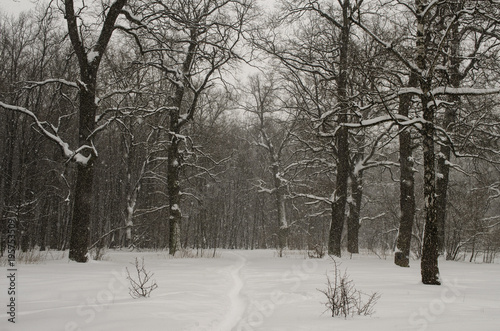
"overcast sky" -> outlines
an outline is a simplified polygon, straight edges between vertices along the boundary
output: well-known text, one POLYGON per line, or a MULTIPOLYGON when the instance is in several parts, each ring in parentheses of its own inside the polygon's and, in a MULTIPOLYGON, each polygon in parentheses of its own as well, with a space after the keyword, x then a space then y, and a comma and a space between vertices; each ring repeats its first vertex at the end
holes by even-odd
MULTIPOLYGON (((47 1, 45 0, 0 0, 0 12, 9 14, 13 15, 17 15, 22 11, 31 9, 35 8, 37 3, 47 1)), ((258 2, 262 7, 262 5, 266 7, 272 8, 275 1, 273 0, 258 0, 258 2)))
POLYGON ((0 0, 0 11, 3 13, 11 14, 13 15, 17 15, 24 10, 28 10, 35 7, 37 2, 39 2, 39 0, 0 0))

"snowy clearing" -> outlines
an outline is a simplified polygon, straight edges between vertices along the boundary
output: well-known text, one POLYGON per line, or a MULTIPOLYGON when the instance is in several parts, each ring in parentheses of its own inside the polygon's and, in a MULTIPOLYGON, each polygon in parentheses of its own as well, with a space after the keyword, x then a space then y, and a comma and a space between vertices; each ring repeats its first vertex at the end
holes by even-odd
MULTIPOLYGON (((500 326, 500 265, 440 261, 440 269, 444 284, 440 286, 425 286, 420 283, 419 261, 412 261, 412 266, 406 269, 395 266, 390 258, 384 260, 365 255, 341 259, 341 269, 346 270, 358 289, 367 293, 378 292, 382 295, 371 317, 357 316, 347 319, 330 317, 322 304, 324 297, 317 289, 325 289, 326 272, 332 270, 332 262, 329 258, 319 259, 306 259, 304 252, 288 252, 284 258, 278 258, 272 250, 234 251, 223 250, 220 258, 199 258, 171 259, 166 252, 108 252, 106 261, 95 261, 85 264, 72 263, 66 258, 31 265, 17 264, 16 324, 9 323, 7 313, 3 311, 0 318, 0 330, 35 330, 39 331, 80 330, 104 331, 115 330, 171 330, 175 331, 194 330, 228 331, 233 330, 386 330, 483 330, 498 330, 500 326), (132 299, 129 295, 126 267, 132 275, 135 271, 132 264, 136 257, 144 257, 146 269, 152 272, 159 288, 152 292, 150 298, 132 299)), ((8 278, 4 276, 0 284, 3 306, 7 301, 8 278)))

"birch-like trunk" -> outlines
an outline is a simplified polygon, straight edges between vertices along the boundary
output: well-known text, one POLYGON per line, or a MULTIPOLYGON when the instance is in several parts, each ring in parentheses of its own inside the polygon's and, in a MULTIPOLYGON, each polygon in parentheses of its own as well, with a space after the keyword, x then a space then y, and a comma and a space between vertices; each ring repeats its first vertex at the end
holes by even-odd
POLYGON ((280 177, 279 166, 277 162, 275 162, 272 168, 273 175, 274 179, 274 192, 278 218, 278 246, 280 257, 282 257, 282 251, 287 248, 288 242, 288 236, 289 228, 287 219, 286 214, 286 207, 285 188, 280 177))

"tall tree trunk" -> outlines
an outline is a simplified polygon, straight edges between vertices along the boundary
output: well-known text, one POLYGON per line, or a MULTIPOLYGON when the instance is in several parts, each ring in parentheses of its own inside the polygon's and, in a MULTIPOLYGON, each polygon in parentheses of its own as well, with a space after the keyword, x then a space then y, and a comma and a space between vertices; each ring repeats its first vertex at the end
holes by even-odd
POLYGON ((7 243, 7 227, 9 216, 8 208, 12 206, 13 200, 13 192, 12 192, 14 177, 14 166, 13 168, 15 145, 15 133, 18 126, 19 118, 8 113, 6 115, 7 120, 5 124, 5 131, 8 133, 4 139, 4 144, 5 153, 2 157, 2 169, 3 174, 2 179, 2 201, 0 201, 0 215, 2 222, 0 231, 1 235, 0 246, 1 244, 1 252, 0 256, 3 256, 7 243))
MULTIPOLYGON (((93 162, 96 155, 90 155, 90 160, 85 164, 77 163, 76 180, 74 196, 74 208, 71 226, 69 258, 77 262, 87 262, 87 253, 90 237, 90 229, 92 210, 93 187, 94 169, 93 162)), ((90 84, 87 85, 88 91, 83 90, 80 94, 79 123, 79 146, 90 145, 93 143, 87 139, 95 128, 95 119, 97 108, 95 101, 95 87, 90 79, 90 84)))
MULTIPOLYGON (((437 171, 438 173, 436 187, 436 195, 437 221, 438 227, 439 249, 440 253, 444 253, 445 249, 445 228, 447 204, 447 193, 448 189, 450 168, 449 163, 451 155, 451 149, 450 142, 446 141, 441 145, 439 156, 437 162, 437 171)), ((451 41, 449 51, 450 57, 449 61, 450 63, 449 74, 451 86, 456 88, 460 87, 461 80, 460 67, 461 62, 460 51, 460 39, 459 24, 457 19, 453 24, 450 30, 451 41)), ((456 118, 457 110, 460 100, 460 96, 456 95, 452 95, 449 97, 452 104, 446 107, 442 127, 447 131, 451 130, 456 118)), ((458 2, 451 5, 455 12, 458 10, 460 5, 458 2)))
POLYGON ((427 35, 425 10, 428 3, 424 0, 416 0, 417 20, 416 62, 420 70, 420 75, 419 79, 422 92, 421 97, 421 104, 424 122, 422 130, 423 140, 424 172, 424 181, 425 221, 423 245, 421 264, 421 275, 423 284, 440 285, 438 263, 438 230, 437 226, 435 198, 436 192, 435 174, 434 125, 434 108, 431 104, 430 90, 431 88, 430 78, 427 72, 426 55, 427 47, 426 43, 427 35))
MULTIPOLYGON (((412 140, 410 128, 406 128, 400 125, 399 130, 400 177, 400 221, 396 247, 396 251, 394 257, 394 263, 399 266, 404 267, 409 267, 409 258, 411 246, 412 230, 415 217, 415 192, 414 172, 413 168, 414 164, 412 153, 412 140)), ((399 114, 403 116, 408 117, 412 102, 410 94, 405 94, 400 96, 399 109, 399 114)), ((418 86, 418 79, 416 73, 411 72, 408 84, 409 88, 418 86)))
MULTIPOLYGON (((438 285, 440 284, 439 276, 438 261, 439 252, 438 248, 439 242, 436 209, 435 157, 434 144, 434 110, 430 107, 424 107, 424 118, 427 122, 423 126, 424 169, 424 180, 425 222, 423 246, 421 265, 422 283, 438 285)), ((430 102, 430 98, 423 97, 421 102, 426 103, 430 102)))
MULTIPOLYGON (((129 247, 133 244, 132 235, 133 225, 133 220, 136 209, 138 196, 141 188, 141 178, 146 170, 147 161, 143 162, 137 179, 135 181, 133 174, 134 162, 136 158, 136 145, 133 133, 130 137, 124 137, 124 143, 125 153, 124 157, 126 160, 126 182, 125 186, 126 198, 126 205, 124 225, 125 225, 125 235, 124 246, 129 247)), ((130 127, 133 127, 130 121, 126 124, 130 127)))
POLYGON ((170 128, 172 133, 171 134, 170 146, 168 148, 167 184, 169 204, 169 254, 173 256, 181 248, 180 243, 181 238, 180 225, 182 216, 180 208, 180 178, 179 137, 177 136, 179 129, 177 124, 178 122, 178 110, 173 110, 170 117, 171 124, 170 128))
POLYGON ((362 180, 363 182, 363 173, 361 172, 356 175, 351 176, 351 183, 352 201, 349 205, 349 215, 347 223, 347 237, 348 241, 347 246, 349 253, 358 254, 359 252, 359 241, 360 215, 362 199, 363 191, 362 180))
POLYGON ((185 115, 187 117, 181 120, 180 116, 183 104, 185 93, 189 85, 188 75, 190 74, 195 58, 198 45, 198 41, 199 31, 194 28, 190 31, 190 43, 181 69, 176 78, 178 82, 174 83, 175 87, 175 92, 173 98, 173 108, 169 112, 169 136, 170 142, 167 153, 168 162, 167 169, 167 185, 169 204, 169 254, 173 256, 181 247, 181 226, 182 214, 180 208, 181 195, 180 188, 180 173, 181 161, 179 149, 179 145, 181 141, 180 135, 182 126, 186 124, 187 120, 191 118, 197 105, 197 100, 196 96, 191 102, 190 108, 185 115))
POLYGON ((125 247, 131 247, 131 246, 133 242, 132 237, 133 219, 136 207, 137 200, 137 196, 138 192, 135 188, 134 191, 128 193, 127 202, 126 214, 125 223, 126 228, 125 231, 125 247))
MULTIPOLYGON (((98 39, 94 47, 89 52, 85 47, 78 24, 77 14, 75 13, 73 0, 65 0, 64 2, 68 33, 80 67, 79 94, 79 146, 93 146, 92 135, 96 125, 95 120, 97 112, 96 96, 97 74, 102 57, 110 40, 118 17, 127 0, 117 0, 109 7, 98 39), (92 53, 92 56, 88 56, 87 52, 92 53)), ((88 162, 78 162, 74 198, 74 208, 72 217, 69 258, 77 262, 86 262, 90 227, 92 204, 92 195, 94 171, 93 165, 96 155, 92 150, 88 156, 88 162)))
MULTIPOLYGON (((345 220, 345 214, 347 198, 349 171, 349 152, 348 131, 347 127, 341 127, 337 132, 336 140, 337 158, 337 165, 336 184, 334 200, 332 204, 332 216, 329 236, 328 249, 329 254, 341 257, 341 245, 342 233, 345 220)), ((339 74, 337 80, 337 94, 339 106, 339 114, 338 118, 339 126, 347 122, 348 103, 347 100, 347 87, 348 81, 347 76, 348 70, 350 23, 349 17, 350 7, 350 0, 345 0, 342 4, 343 25, 341 30, 339 62, 339 74)))
POLYGON ((42 207, 41 213, 38 217, 40 221, 40 227, 38 239, 38 243, 41 251, 47 250, 48 234, 50 234, 49 221, 49 215, 53 214, 53 209, 52 200, 47 200, 49 201, 45 201, 42 207))
POLYGON ((279 254, 281 258, 283 250, 287 247, 288 241, 288 235, 289 229, 286 215, 285 194, 285 189, 279 176, 279 167, 278 162, 274 162, 273 167, 273 171, 275 195, 275 201, 277 210, 278 224, 278 244, 279 254))

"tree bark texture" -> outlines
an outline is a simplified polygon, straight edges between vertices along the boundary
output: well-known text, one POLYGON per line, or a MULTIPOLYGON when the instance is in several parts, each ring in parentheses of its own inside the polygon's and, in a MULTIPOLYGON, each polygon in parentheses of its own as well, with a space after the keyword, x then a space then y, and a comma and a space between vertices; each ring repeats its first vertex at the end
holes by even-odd
POLYGON ((361 172, 355 176, 351 176, 351 183, 352 201, 349 205, 349 216, 347 222, 347 238, 348 242, 347 244, 348 252, 354 254, 359 254, 359 239, 360 217, 362 199, 363 191, 362 176, 362 172, 361 172))
MULTIPOLYGON (((437 160, 437 171, 438 175, 436 185, 436 201, 439 247, 439 252, 444 254, 445 248, 445 228, 447 204, 448 199, 447 195, 448 189, 450 168, 449 163, 451 156, 451 147, 449 141, 445 141, 441 146, 439 156, 437 160)), ((461 80, 460 67, 462 61, 460 53, 460 34, 458 21, 455 21, 450 30, 450 35, 451 39, 449 52, 450 56, 449 61, 450 65, 449 69, 450 85, 456 88, 460 87, 461 80)), ((461 97, 457 95, 453 95, 449 97, 451 104, 446 107, 443 120, 441 127, 448 132, 453 129, 453 125, 455 121, 461 97)), ((460 5, 458 4, 451 4, 455 10, 458 10, 460 5)))
MULTIPOLYGON (((181 248, 180 244, 181 236, 180 227, 182 216, 180 208, 180 184, 179 171, 180 167, 179 152, 179 139, 175 134, 171 134, 171 138, 170 145, 168 149, 168 159, 167 174, 168 178, 167 182, 169 205, 169 254, 174 255, 181 248)), ((175 115, 170 117, 171 121, 175 119, 175 115)))
MULTIPOLYGON (((400 221, 395 253, 394 258, 394 263, 399 266, 404 267, 409 267, 409 260, 411 245, 412 232, 415 216, 415 196, 414 165, 412 149, 412 141, 411 132, 409 127, 404 127, 400 125, 399 130, 400 177, 400 221)), ((405 94, 400 96, 399 109, 399 114, 403 116, 408 117, 412 102, 410 94, 405 94)), ((408 87, 416 87, 418 83, 416 72, 412 72, 409 79, 408 87)))
MULTIPOLYGON (((344 227, 347 198, 349 171, 349 152, 348 131, 347 127, 342 127, 338 129, 336 137, 337 161, 337 165, 336 184, 334 200, 332 204, 332 216, 329 236, 328 251, 330 255, 341 256, 341 243, 343 227, 344 227)), ((350 1, 346 0, 342 4, 343 23, 340 36, 339 72, 337 80, 337 95, 339 106, 339 114, 338 119, 339 125, 348 121, 347 113, 348 109, 347 95, 349 46, 350 24, 349 16, 350 6, 350 1)))
POLYGON ((279 166, 276 161, 273 166, 274 186, 275 201, 277 210, 278 224, 278 247, 281 258, 283 250, 287 247, 288 241, 288 233, 289 231, 286 214, 285 195, 285 189, 279 176, 279 166))
MULTIPOLYGON (((116 0, 109 9, 96 45, 92 49, 94 56, 89 58, 80 33, 74 8, 73 0, 65 0, 65 18, 67 22, 69 36, 79 64, 80 70, 79 97, 79 146, 93 146, 91 136, 96 126, 95 120, 97 112, 96 95, 97 75, 100 62, 108 44, 114 29, 114 25, 127 0, 116 0)), ((74 208, 71 229, 69 258, 77 262, 86 262, 89 242, 89 230, 91 217, 93 180, 94 174, 93 162, 96 155, 92 151, 86 164, 78 163, 76 174, 76 182, 74 198, 74 208)))
POLYGON ((423 116, 425 122, 422 129, 423 143, 424 171, 424 200, 425 204, 424 208, 425 220, 423 246, 421 265, 421 275, 423 284, 436 285, 440 285, 438 263, 438 229, 437 224, 435 196, 436 198, 434 134, 435 130, 434 126, 435 116, 434 111, 435 109, 431 102, 430 92, 431 88, 430 77, 428 77, 426 59, 427 49, 426 44, 427 34, 425 9, 428 3, 424 0, 416 0, 417 18, 416 62, 419 69, 419 81, 422 92, 421 97, 421 104, 423 116))

